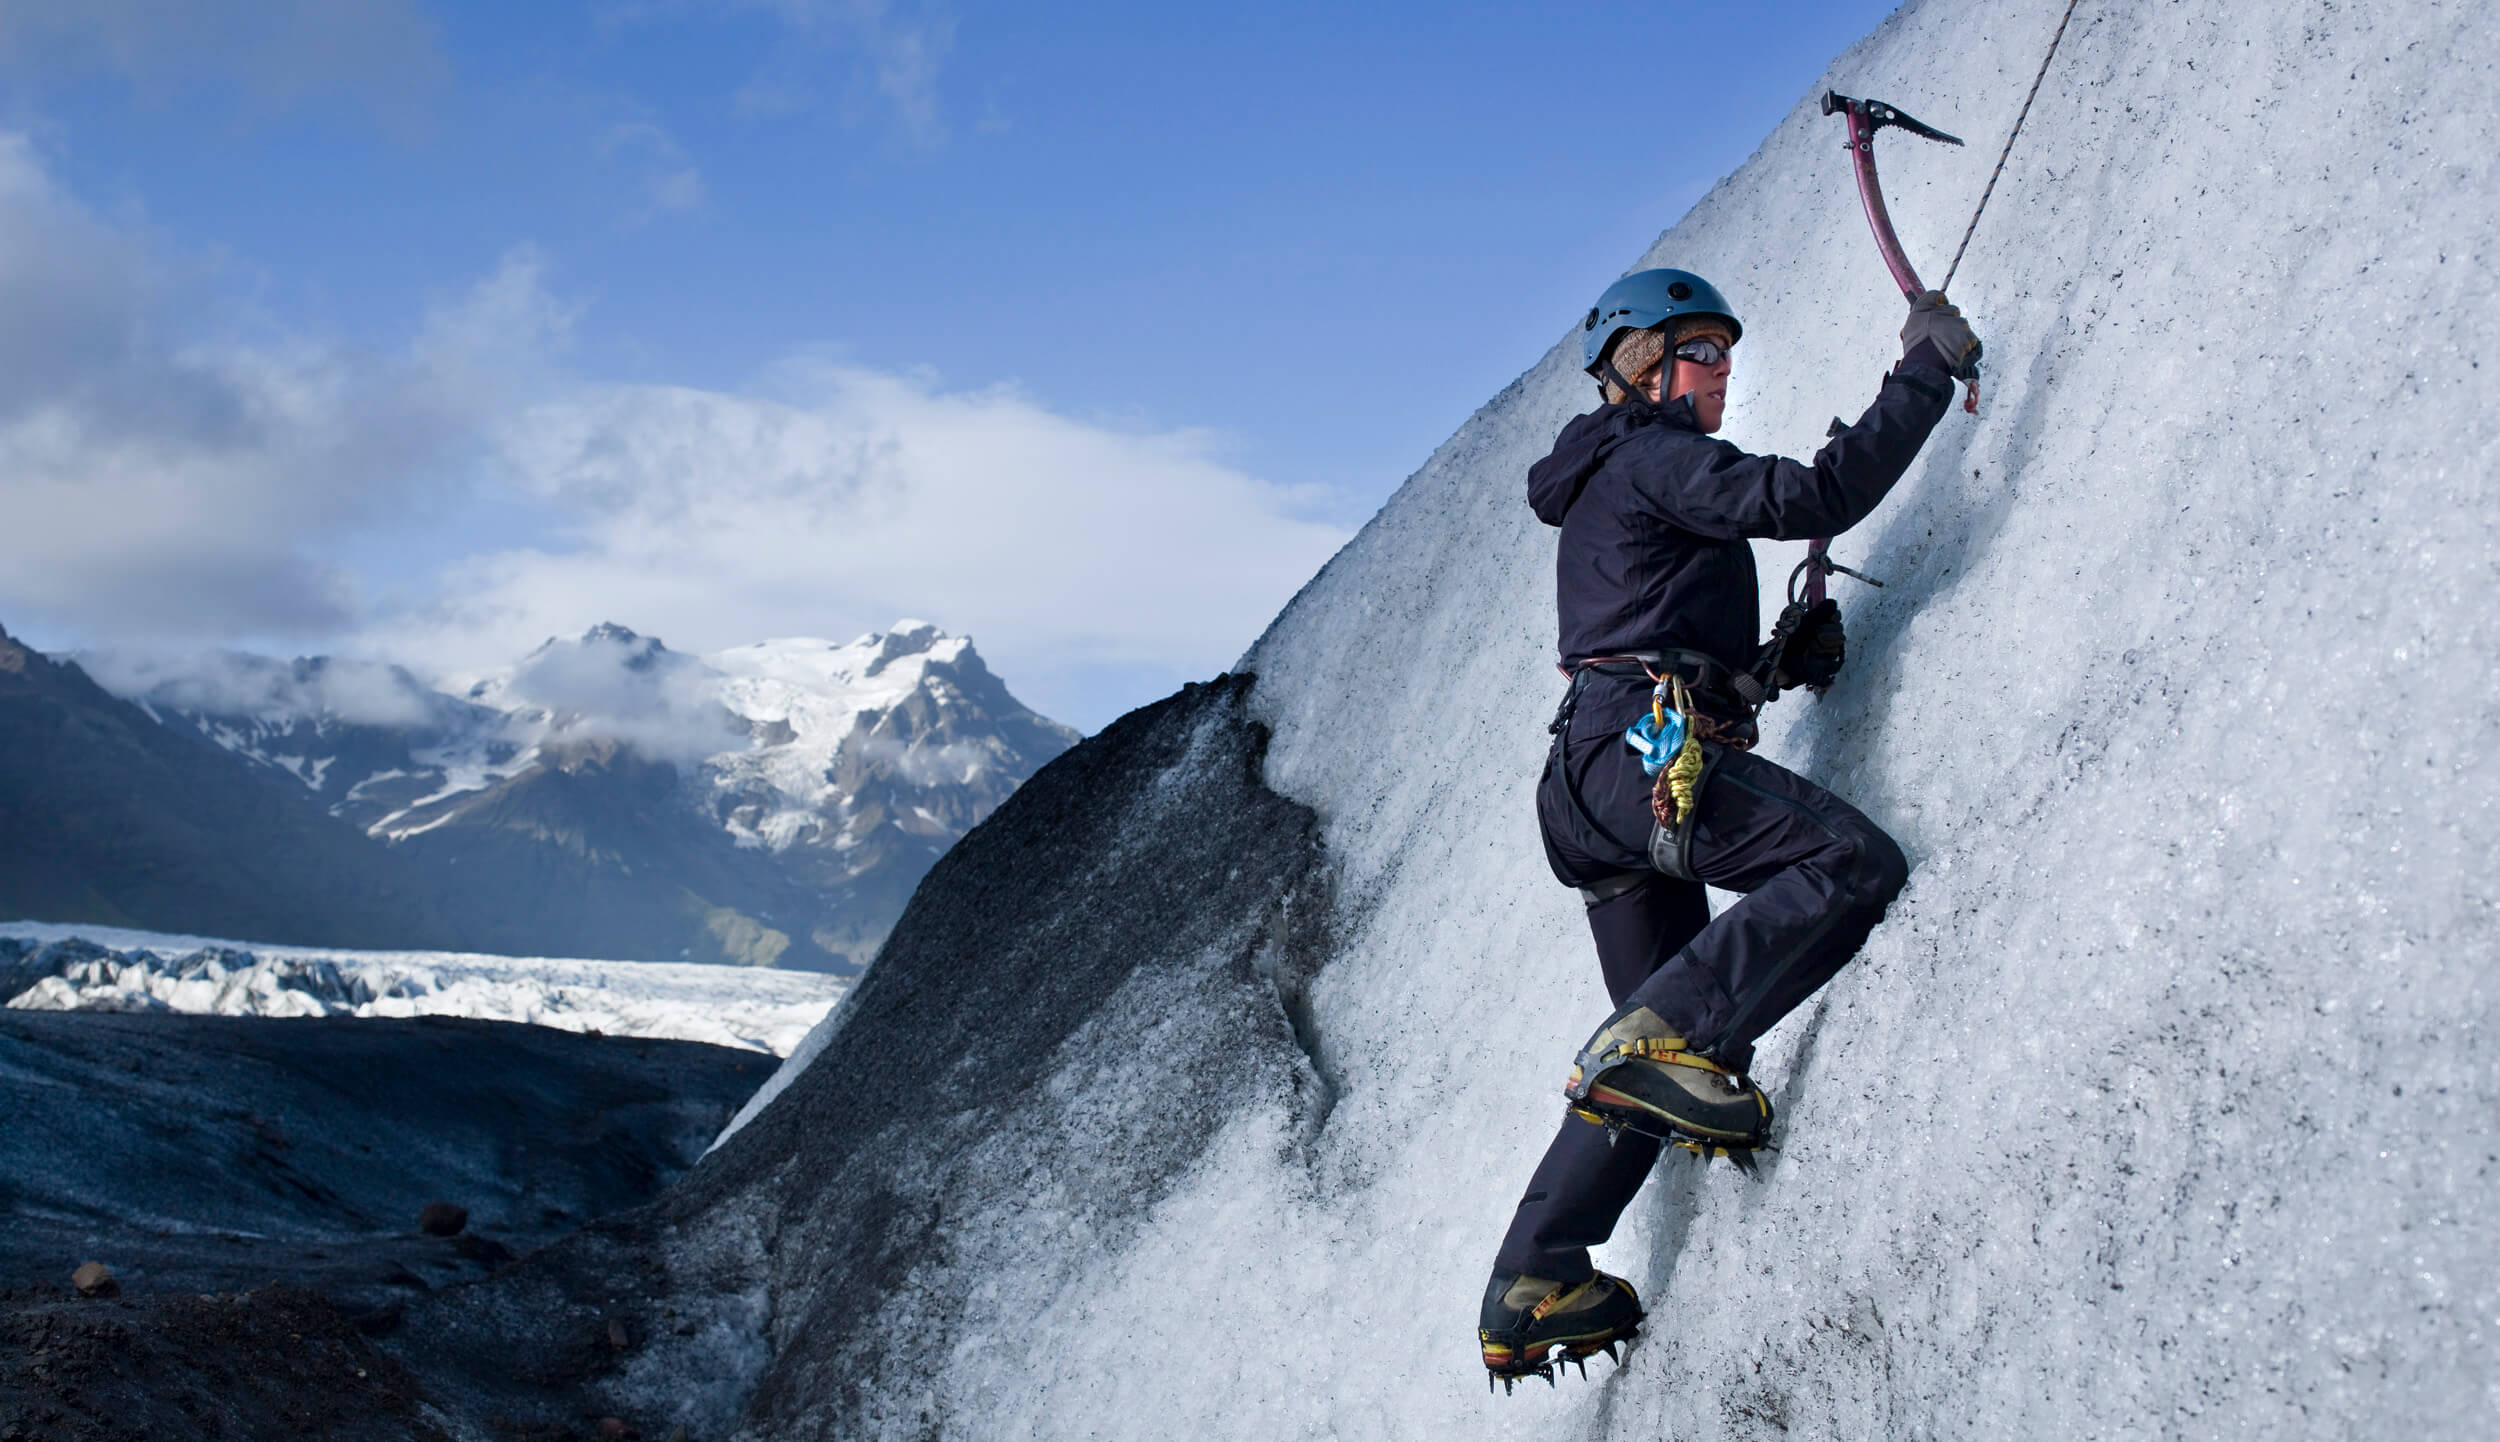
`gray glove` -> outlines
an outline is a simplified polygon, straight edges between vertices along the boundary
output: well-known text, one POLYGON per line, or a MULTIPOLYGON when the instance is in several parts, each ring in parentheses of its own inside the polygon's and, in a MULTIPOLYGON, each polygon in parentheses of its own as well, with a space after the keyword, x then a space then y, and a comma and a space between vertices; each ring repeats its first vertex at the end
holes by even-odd
POLYGON ((1900 334, 1904 346, 1903 363, 1932 366, 1963 380, 1975 379, 1983 346, 1959 311, 1940 291, 1925 291, 1913 300, 1908 318, 1900 334))

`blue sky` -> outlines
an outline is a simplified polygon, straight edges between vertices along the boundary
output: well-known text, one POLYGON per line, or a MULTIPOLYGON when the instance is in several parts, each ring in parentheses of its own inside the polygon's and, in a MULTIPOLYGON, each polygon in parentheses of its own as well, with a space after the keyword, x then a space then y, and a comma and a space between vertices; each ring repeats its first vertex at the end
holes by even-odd
POLYGON ((523 5, 376 0, 28 0, 0 12, 0 245, 0 460, 22 554, 0 591, 0 622, 44 645, 228 645, 388 654, 445 674, 497 664, 542 636, 609 618, 698 650, 784 634, 848 635, 915 615, 970 634, 1027 700, 1086 728, 1228 662, 1299 583, 1470 411, 1533 362, 1607 281, 1759 141, 1839 52, 1889 14, 1889 4, 1038 6, 803 0, 523 5))

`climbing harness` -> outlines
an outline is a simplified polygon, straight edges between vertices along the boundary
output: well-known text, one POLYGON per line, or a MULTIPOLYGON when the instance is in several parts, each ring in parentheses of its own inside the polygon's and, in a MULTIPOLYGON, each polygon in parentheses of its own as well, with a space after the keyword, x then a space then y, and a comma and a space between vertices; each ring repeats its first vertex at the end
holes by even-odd
MULTIPOLYGON (((1619 735, 1641 757, 1644 773, 1654 780, 1649 804, 1654 822, 1645 849, 1653 870, 1679 880, 1694 880, 1689 855, 1697 803, 1724 749, 1750 750, 1755 743, 1754 718, 1766 698, 1763 682, 1753 672, 1737 671, 1702 652, 1680 649, 1598 657, 1560 668, 1571 681, 1548 729, 1554 738, 1546 761, 1549 771, 1562 767, 1583 683, 1593 676, 1631 677, 1635 669, 1653 683, 1650 710, 1619 735), (1695 701, 1698 694, 1736 712, 1736 719, 1725 719, 1695 701)), ((1582 888, 1584 899, 1593 906, 1626 888, 1626 878, 1614 877, 1582 888)), ((1612 836, 1566 778, 1562 788, 1585 822, 1602 834, 1612 836)), ((1615 836, 1617 844, 1638 848, 1638 843, 1615 836)))
MULTIPOLYGON (((1671 723, 1679 741, 1670 749, 1662 744, 1642 753, 1644 772, 1654 779, 1649 802, 1654 822, 1647 849, 1652 869, 1677 880, 1696 880, 1689 858, 1699 797, 1724 748, 1748 749, 1752 746, 1751 721, 1762 699, 1758 685, 1750 684, 1742 691, 1727 683, 1720 689, 1743 704, 1747 720, 1738 724, 1725 723, 1694 703, 1692 682, 1670 664, 1667 670, 1649 669, 1654 681, 1651 714, 1625 733, 1626 740, 1642 750, 1632 737, 1646 724, 1663 739, 1671 723)), ((1739 678, 1753 684, 1755 677, 1729 672, 1698 653, 1679 653, 1704 663, 1695 669, 1706 681, 1716 667, 1730 683, 1739 678)))

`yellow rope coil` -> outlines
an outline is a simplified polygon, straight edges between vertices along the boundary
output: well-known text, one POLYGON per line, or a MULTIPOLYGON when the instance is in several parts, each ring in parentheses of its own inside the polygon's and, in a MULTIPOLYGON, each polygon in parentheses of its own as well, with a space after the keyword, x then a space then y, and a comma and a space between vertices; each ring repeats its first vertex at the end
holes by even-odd
POLYGON ((1679 677, 1675 685, 1677 711, 1686 718, 1685 739, 1674 762, 1667 768, 1662 779, 1673 802, 1673 816, 1679 820, 1689 814, 1703 766, 1703 758, 1699 732, 1685 685, 1679 677))

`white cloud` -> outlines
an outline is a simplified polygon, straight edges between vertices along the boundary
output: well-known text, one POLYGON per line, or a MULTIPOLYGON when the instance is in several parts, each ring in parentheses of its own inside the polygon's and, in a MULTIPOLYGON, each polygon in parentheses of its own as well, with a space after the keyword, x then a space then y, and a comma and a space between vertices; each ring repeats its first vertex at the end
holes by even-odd
POLYGON ((743 746, 751 737, 745 723, 721 704, 718 687, 722 677, 693 657, 672 653, 654 655, 647 639, 607 631, 549 643, 495 680, 490 700, 499 707, 529 707, 545 711, 553 738, 622 740, 650 758, 686 765, 743 746))
POLYGON ((558 366, 582 307, 558 299, 546 286, 546 259, 534 245, 513 246, 501 257, 495 270, 456 297, 429 307, 412 350, 412 359, 431 387, 466 417, 482 418, 568 383, 558 366))
POLYGON ((73 658, 97 683, 118 695, 140 697, 168 708, 233 716, 284 718, 327 716, 350 723, 415 727, 438 719, 445 708, 442 698, 397 667, 346 662, 287 662, 257 655, 220 651, 141 651, 77 652, 73 658))
POLYGON ((770 398, 665 387, 587 387, 529 408, 507 430, 503 454, 517 482, 563 518, 563 547, 484 551, 455 567, 437 608, 400 620, 388 648, 455 669, 611 618, 665 634, 673 648, 707 650, 792 631, 841 637, 878 627, 906 608, 976 636, 1004 675, 1045 695, 1067 675, 1128 667, 1209 675, 1230 661, 1347 534, 1305 514, 1320 498, 1267 484, 1222 463, 1204 434, 1112 431, 1054 414, 1012 388, 950 393, 931 379, 804 363, 775 376, 770 398))
POLYGON ((699 207, 706 198, 707 190, 699 169, 689 165, 654 172, 645 178, 645 190, 652 213, 686 210, 699 207))
POLYGON ((24 137, 0 135, 0 518, 0 602, 41 615, 76 615, 88 637, 139 632, 219 636, 240 629, 301 634, 329 632, 353 617, 354 585, 317 544, 401 510, 407 482, 440 460, 458 432, 431 377, 409 362, 354 354, 290 338, 249 343, 187 325, 197 283, 86 211, 54 185, 24 137))

